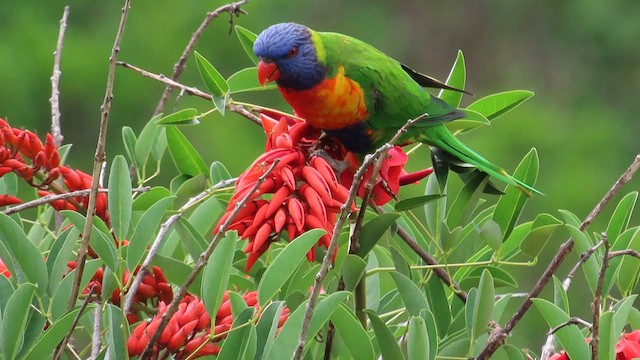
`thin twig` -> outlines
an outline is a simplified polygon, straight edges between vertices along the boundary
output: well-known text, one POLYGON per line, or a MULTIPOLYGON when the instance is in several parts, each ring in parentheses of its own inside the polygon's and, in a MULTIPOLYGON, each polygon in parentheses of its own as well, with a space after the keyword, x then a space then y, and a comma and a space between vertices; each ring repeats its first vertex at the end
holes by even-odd
MULTIPOLYGON (((279 162, 277 158, 256 182, 250 191, 239 201, 235 205, 234 209, 231 214, 218 229, 218 230, 205 251, 201 254, 192 271, 178 290, 170 304, 163 315, 157 329, 146 346, 139 359, 145 359, 152 353, 150 353, 155 346, 172 315, 176 312, 179 304, 188 291, 188 288, 206 265, 210 257, 220 241, 224 238, 228 228, 232 223, 239 212, 249 200, 249 199, 272 172, 279 162)), ((136 294, 130 288, 129 294, 136 294)))
POLYGON ((610 246, 606 233, 601 233, 601 240, 604 245, 604 252, 600 272, 598 279, 593 302, 592 305, 593 315, 592 336, 590 345, 592 352, 592 360, 598 360, 599 328, 599 319, 601 311, 602 295, 605 274, 609 264, 610 256, 609 258, 610 246))
POLYGON ((580 258, 576 264, 571 270, 568 274, 564 281, 562 282, 562 286, 565 292, 569 290, 573 278, 582 265, 588 260, 599 247, 603 245, 603 241, 598 242, 598 243, 581 254, 580 258))
POLYGON ((83 240, 76 259, 77 269, 68 303, 69 309, 74 307, 77 299, 80 288, 80 283, 85 264, 90 238, 91 231, 93 224, 93 216, 95 211, 100 175, 102 164, 105 159, 105 154, 106 138, 113 93, 117 57, 124 31, 126 22, 130 7, 130 0, 125 0, 120 21, 109 60, 109 68, 105 92, 105 96, 101 108, 101 115, 99 133, 93 167, 91 191, 89 197, 85 227, 83 231, 83 240))
POLYGON ((549 330, 548 335, 553 335, 558 331, 563 328, 567 326, 574 325, 582 325, 590 329, 592 328, 592 324, 591 324, 584 320, 580 318, 576 317, 571 317, 568 321, 564 322, 549 330))
POLYGON ((89 304, 93 298, 93 294, 98 286, 94 284, 90 289, 85 298, 79 310, 77 315, 76 315, 70 328, 63 339, 58 345, 54 354, 53 360, 58 360, 66 347, 70 339, 78 324, 80 319, 84 314, 84 312, 89 304))
MULTIPOLYGON (((247 13, 239 7, 248 4, 249 0, 244 0, 224 5, 212 11, 207 13, 203 21, 193 34, 178 61, 174 66, 171 80, 177 81, 184 70, 186 66, 186 61, 193 51, 197 42, 210 23, 221 14, 227 12, 233 14, 247 13)), ((163 112, 170 95, 174 87, 168 83, 155 110, 153 116, 155 116, 163 112)))
POLYGON ((61 74, 60 66, 63 41, 65 32, 67 25, 67 20, 70 10, 69 6, 65 6, 62 18, 61 17, 58 39, 57 38, 56 48, 53 54, 54 58, 53 73, 51 77, 52 93, 50 100, 51 106, 51 113, 52 117, 51 126, 51 133, 56 147, 60 147, 62 143, 63 137, 61 132, 60 117, 61 117, 59 101, 59 85, 61 74))
POLYGON ((618 256, 631 256, 640 259, 640 252, 637 251, 632 249, 626 249, 622 250, 616 251, 611 251, 609 254, 609 259, 611 259, 618 256))
MULTIPOLYGON (((561 245, 557 253, 530 292, 525 300, 506 325, 502 328, 490 334, 490 337, 485 347, 476 359, 481 360, 489 359, 498 348, 503 345, 507 337, 513 329, 532 305, 531 299, 539 296, 542 291, 564 260, 570 254, 574 244, 573 238, 569 238, 566 242, 561 245)), ((627 182, 629 182, 640 167, 640 153, 631 164, 598 203, 581 224, 580 231, 585 230, 597 217, 603 209, 627 182)))
MULTIPOLYGON (((152 73, 130 64, 122 61, 118 61, 117 64, 128 69, 138 72, 143 76, 166 84, 179 89, 187 94, 199 97, 212 102, 212 96, 209 94, 202 91, 195 87, 191 87, 177 82, 177 81, 172 80, 161 74, 156 74, 152 73)), ((243 107, 230 101, 228 101, 226 107, 231 111, 243 116, 257 124, 261 125, 262 123, 259 117, 258 117, 243 107)))
POLYGON ((322 284, 332 264, 333 254, 337 249, 338 239, 342 228, 350 212, 351 205, 354 201, 365 172, 381 154, 385 153, 391 148, 401 135, 405 133, 409 127, 428 114, 425 114, 414 119, 409 120, 403 127, 401 127, 390 141, 379 148, 372 155, 367 155, 360 167, 354 175, 347 200, 342 207, 340 214, 334 226, 333 234, 320 268, 316 276, 311 295, 307 303, 298 343, 293 356, 293 360, 301 360, 308 335, 311 320, 322 286, 322 284))
POLYGON ((182 217, 187 210, 207 197, 215 190, 223 188, 234 184, 237 178, 233 178, 221 181, 212 187, 189 199, 179 210, 160 226, 160 229, 155 239, 149 249, 149 251, 127 291, 123 308, 123 313, 127 314, 132 306, 135 295, 144 277, 149 271, 152 262, 154 258, 172 226, 182 217))
MULTIPOLYGON (((85 189, 59 194, 53 194, 44 196, 12 207, 1 212, 6 215, 10 215, 32 208, 55 201, 74 197, 85 196, 89 195, 92 189, 85 189)), ((132 192, 137 193, 149 191, 152 188, 149 186, 145 186, 141 187, 132 189, 132 192)), ((109 189, 101 188, 97 190, 100 193, 108 193, 109 189)))

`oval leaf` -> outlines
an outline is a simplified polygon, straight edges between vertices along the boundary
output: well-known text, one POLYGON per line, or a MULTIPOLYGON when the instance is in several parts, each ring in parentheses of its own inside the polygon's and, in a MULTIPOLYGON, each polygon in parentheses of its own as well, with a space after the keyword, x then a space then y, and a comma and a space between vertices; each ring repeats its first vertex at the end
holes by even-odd
POLYGON ((200 174, 207 174, 208 172, 204 161, 180 130, 173 126, 167 128, 166 133, 168 144, 169 152, 173 160, 176 167, 180 173, 195 177, 200 174))
MULTIPOLYGON (((459 50, 455 61, 445 83, 448 85, 461 90, 464 90, 466 79, 466 70, 463 52, 459 50)), ((463 92, 445 89, 439 91, 438 97, 453 107, 459 107, 463 94, 463 92)))
POLYGON ((22 347, 26 324, 28 319, 32 301, 36 288, 35 284, 27 283, 21 284, 10 298, 2 315, 2 336, 0 340, 3 358, 6 359, 14 359, 22 347))
POLYGON ((224 294, 227 288, 235 251, 235 246, 238 240, 237 232, 227 232, 226 236, 220 240, 219 244, 215 248, 205 268, 203 275, 202 288, 201 295, 207 311, 210 314, 217 314, 220 305, 224 294))
POLYGON ((523 90, 514 90, 493 94, 480 99, 468 106, 468 109, 476 111, 484 115, 487 119, 492 120, 510 111, 534 95, 534 92, 523 90))
POLYGON ((404 357, 392 332, 382 320, 378 317, 376 313, 371 310, 365 310, 371 322, 381 354, 383 359, 388 360, 403 360, 404 357))
POLYGON ((361 257, 365 257, 371 250, 384 234, 395 222, 400 216, 400 214, 390 213, 383 213, 370 220, 362 227, 359 240, 360 240, 360 246, 356 254, 361 257))
POLYGON ((407 336, 407 360, 421 360, 429 358, 429 349, 428 336, 425 321, 422 317, 412 316, 409 321, 407 336))
POLYGON ((209 61, 196 51, 195 54, 197 66, 204 82, 206 86, 213 96, 213 102, 217 110, 224 115, 227 97, 228 97, 229 86, 222 76, 209 61))
POLYGON ((122 155, 118 155, 113 160, 109 177, 108 208, 110 214, 111 224, 115 235, 117 239, 127 239, 132 211, 132 189, 129 170, 129 166, 126 160, 122 155))
POLYGON ((258 287, 258 297, 259 303, 262 307, 275 296, 303 260, 306 259, 306 253, 316 244, 318 240, 325 232, 319 229, 313 229, 296 238, 285 247, 276 257, 271 264, 266 270, 258 287))
POLYGON ((428 303, 422 291, 407 277, 397 272, 391 272, 390 274, 396 285, 408 313, 413 316, 419 316, 421 310, 428 309, 428 303))
POLYGON ((163 117, 156 122, 159 125, 192 125, 199 124, 199 122, 196 117, 197 117, 198 113, 197 109, 193 108, 186 108, 173 113, 163 117))
POLYGON ((257 65, 258 63, 257 58, 253 51, 253 44, 257 38, 257 35, 249 30, 241 26, 237 25, 235 27, 235 31, 243 49, 254 64, 257 65))
MULTIPOLYGON (((591 355, 588 344, 586 342, 584 336, 577 325, 566 325, 556 331, 555 335, 562 347, 572 359, 590 359, 591 355)), ((560 325, 565 324, 570 320, 570 316, 552 303, 543 299, 532 299, 533 303, 543 316, 550 327, 554 328, 560 325)))

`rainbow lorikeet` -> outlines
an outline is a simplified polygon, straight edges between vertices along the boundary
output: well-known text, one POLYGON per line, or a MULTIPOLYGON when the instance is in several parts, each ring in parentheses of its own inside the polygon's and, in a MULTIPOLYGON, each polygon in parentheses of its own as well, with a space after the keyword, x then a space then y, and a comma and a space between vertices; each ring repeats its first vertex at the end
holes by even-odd
POLYGON ((261 84, 275 81, 283 97, 293 108, 297 116, 303 118, 313 127, 323 130, 339 139, 348 150, 358 154, 370 153, 390 140, 407 121, 428 114, 414 124, 400 139, 401 144, 422 142, 443 151, 464 162, 472 165, 501 181, 518 188, 530 196, 530 191, 539 192, 508 174, 505 170, 482 157, 459 140, 445 127, 442 123, 465 117, 464 112, 451 106, 428 92, 425 87, 441 88, 457 90, 435 79, 412 70, 368 44, 357 39, 339 33, 317 32, 297 23, 281 23, 269 27, 260 34, 254 43, 253 51, 259 60, 258 77, 261 84))

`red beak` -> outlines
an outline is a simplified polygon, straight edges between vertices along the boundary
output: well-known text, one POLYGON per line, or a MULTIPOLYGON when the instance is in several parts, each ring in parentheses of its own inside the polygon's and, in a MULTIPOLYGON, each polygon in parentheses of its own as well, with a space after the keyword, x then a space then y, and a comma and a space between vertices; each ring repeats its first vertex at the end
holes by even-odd
POLYGON ((264 87, 268 83, 277 80, 280 76, 280 72, 276 63, 275 62, 260 60, 258 64, 258 80, 260 84, 264 87))

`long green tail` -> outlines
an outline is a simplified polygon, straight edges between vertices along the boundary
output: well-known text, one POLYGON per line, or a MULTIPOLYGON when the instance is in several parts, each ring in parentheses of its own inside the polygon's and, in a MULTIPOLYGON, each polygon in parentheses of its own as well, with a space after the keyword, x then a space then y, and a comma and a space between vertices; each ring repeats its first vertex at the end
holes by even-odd
POLYGON ((507 184, 514 186, 531 198, 533 192, 541 194, 541 192, 520 180, 515 178, 502 168, 490 162, 464 144, 457 138, 443 125, 437 125, 435 126, 421 129, 421 141, 430 145, 435 146, 457 157, 463 161, 475 166, 497 179, 507 184))

